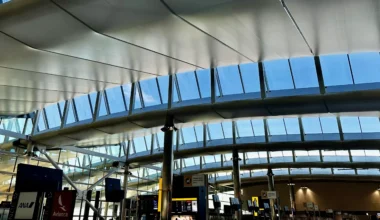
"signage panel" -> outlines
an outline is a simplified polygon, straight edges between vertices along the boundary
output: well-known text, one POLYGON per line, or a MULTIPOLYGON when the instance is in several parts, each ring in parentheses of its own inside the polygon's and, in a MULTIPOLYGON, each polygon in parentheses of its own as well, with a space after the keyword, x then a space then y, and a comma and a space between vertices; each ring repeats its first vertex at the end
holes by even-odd
POLYGON ((17 204, 15 215, 14 219, 33 219, 34 214, 36 206, 37 206, 37 200, 38 192, 20 192, 17 204))
POLYGON ((277 194, 276 191, 266 191, 267 195, 267 198, 270 199, 276 199, 277 198, 277 194))
POLYGON ((204 186, 205 184, 205 176, 201 174, 197 174, 199 175, 193 175, 192 178, 192 186, 195 187, 204 186))
POLYGON ((63 191, 59 192, 55 192, 53 197, 52 204, 53 202, 52 210, 50 215, 50 219, 53 220, 71 220, 73 216, 74 206, 75 208, 76 191, 63 191))

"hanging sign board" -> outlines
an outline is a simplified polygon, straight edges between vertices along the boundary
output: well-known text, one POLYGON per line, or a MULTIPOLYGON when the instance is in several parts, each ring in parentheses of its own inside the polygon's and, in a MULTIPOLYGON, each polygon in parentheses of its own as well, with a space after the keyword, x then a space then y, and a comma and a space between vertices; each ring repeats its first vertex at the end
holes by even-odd
POLYGON ((33 219, 37 210, 38 206, 38 192, 20 192, 19 195, 15 212, 14 219, 33 219))
POLYGON ((205 175, 204 175, 198 174, 200 175, 184 175, 184 187, 197 187, 204 186, 205 184, 205 175))
POLYGON ((73 216, 74 206, 75 208, 76 191, 62 191, 58 192, 55 192, 52 198, 51 203, 52 204, 49 215, 47 216, 50 216, 49 220, 71 220, 73 216))
POLYGON ((270 199, 276 199, 277 197, 277 192, 275 191, 269 191, 265 192, 267 193, 267 198, 270 199))

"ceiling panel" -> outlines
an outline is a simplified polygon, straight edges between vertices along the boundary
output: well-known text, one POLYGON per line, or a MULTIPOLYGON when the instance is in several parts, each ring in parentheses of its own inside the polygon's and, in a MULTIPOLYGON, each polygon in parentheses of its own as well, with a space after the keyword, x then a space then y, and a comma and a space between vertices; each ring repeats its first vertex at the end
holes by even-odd
POLYGON ((62 55, 38 50, 31 48, 4 34, 0 33, 0 46, 1 50, 0 57, 0 66, 8 68, 38 72, 51 75, 65 76, 80 79, 87 79, 96 82, 96 81, 109 82, 117 84, 132 82, 142 78, 151 77, 151 75, 103 64, 62 55))
POLYGON ((77 94, 69 92, 64 92, 48 90, 33 89, 27 88, 18 87, 2 86, 0 84, 0 99, 3 99, 19 101, 34 101, 48 103, 53 103, 58 101, 56 100, 63 100, 72 98, 77 94))
POLYGON ((0 67, 0 85, 3 86, 38 89, 52 91, 67 92, 68 94, 75 93, 88 93, 94 91, 102 90, 106 88, 115 86, 120 84, 118 83, 109 83, 101 81, 89 80, 72 77, 63 76, 29 71, 20 70, 8 68, 0 67))
MULTIPOLYGON (((195 28, 171 13, 160 1, 152 0, 129 1, 117 0, 110 1, 96 0, 78 1, 56 0, 60 5, 85 23, 97 31, 124 41, 186 62, 194 65, 198 67, 209 68, 212 62, 215 66, 224 65, 228 65, 234 63, 248 62, 249 60, 235 51, 211 37, 195 28)), ((181 68, 177 68, 179 72, 191 69, 181 68)))
MULTIPOLYGON (((0 17, 0 30, 35 48, 51 51, 61 54, 65 54, 70 56, 98 62, 114 66, 136 70, 148 73, 166 75, 170 72, 175 72, 189 70, 195 70, 194 66, 156 53, 97 33, 50 1, 38 0, 34 1, 39 3, 31 10, 18 10, 14 12, 13 16, 4 16, 0 17)), ((85 13, 89 13, 93 16, 98 16, 87 9, 85 13)), ((145 32, 147 36, 153 32, 145 32)))
POLYGON ((34 110, 43 108, 46 103, 42 102, 32 101, 19 101, 3 99, 1 100, 0 98, 0 115, 17 115, 31 112, 34 110))
POLYGON ((219 1, 213 0, 209 1, 197 0, 165 0, 166 3, 180 16, 192 24, 209 34, 220 40, 254 60, 260 60, 275 59, 311 55, 308 47, 286 13, 280 1, 276 0, 231 0, 219 1))
POLYGON ((348 53, 362 51, 380 51, 380 2, 377 0, 362 0, 358 1, 354 0, 321 0, 317 1, 311 0, 286 0, 285 2, 298 25, 315 52, 318 54, 341 53, 348 53))

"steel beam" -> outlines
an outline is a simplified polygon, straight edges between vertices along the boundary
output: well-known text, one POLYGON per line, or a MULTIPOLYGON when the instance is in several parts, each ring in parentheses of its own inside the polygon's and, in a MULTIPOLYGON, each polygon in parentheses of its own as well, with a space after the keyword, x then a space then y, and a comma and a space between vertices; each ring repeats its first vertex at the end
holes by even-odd
POLYGON ((107 154, 100 153, 83 148, 80 148, 72 146, 64 146, 62 147, 58 147, 64 150, 67 150, 79 153, 81 153, 85 154, 99 157, 108 159, 114 161, 123 161, 123 158, 118 157, 109 155, 107 154))
POLYGON ((91 190, 97 186, 101 183, 107 178, 116 172, 120 170, 120 168, 115 168, 111 170, 106 174, 106 175, 101 178, 87 189, 87 191, 91 190))
POLYGON ((0 129, 0 135, 2 135, 8 137, 14 137, 14 138, 27 140, 28 139, 27 135, 26 135, 19 133, 18 133, 11 131, 3 129, 0 129))

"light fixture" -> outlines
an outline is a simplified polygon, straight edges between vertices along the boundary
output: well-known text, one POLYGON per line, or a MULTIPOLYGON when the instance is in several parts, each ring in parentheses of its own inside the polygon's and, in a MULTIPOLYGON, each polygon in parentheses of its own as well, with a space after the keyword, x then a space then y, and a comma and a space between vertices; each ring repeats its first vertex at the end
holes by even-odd
POLYGON ((290 186, 294 186, 296 184, 292 182, 291 182, 286 185, 290 186))
POLYGON ((301 186, 301 189, 308 189, 308 187, 306 186, 301 186))

